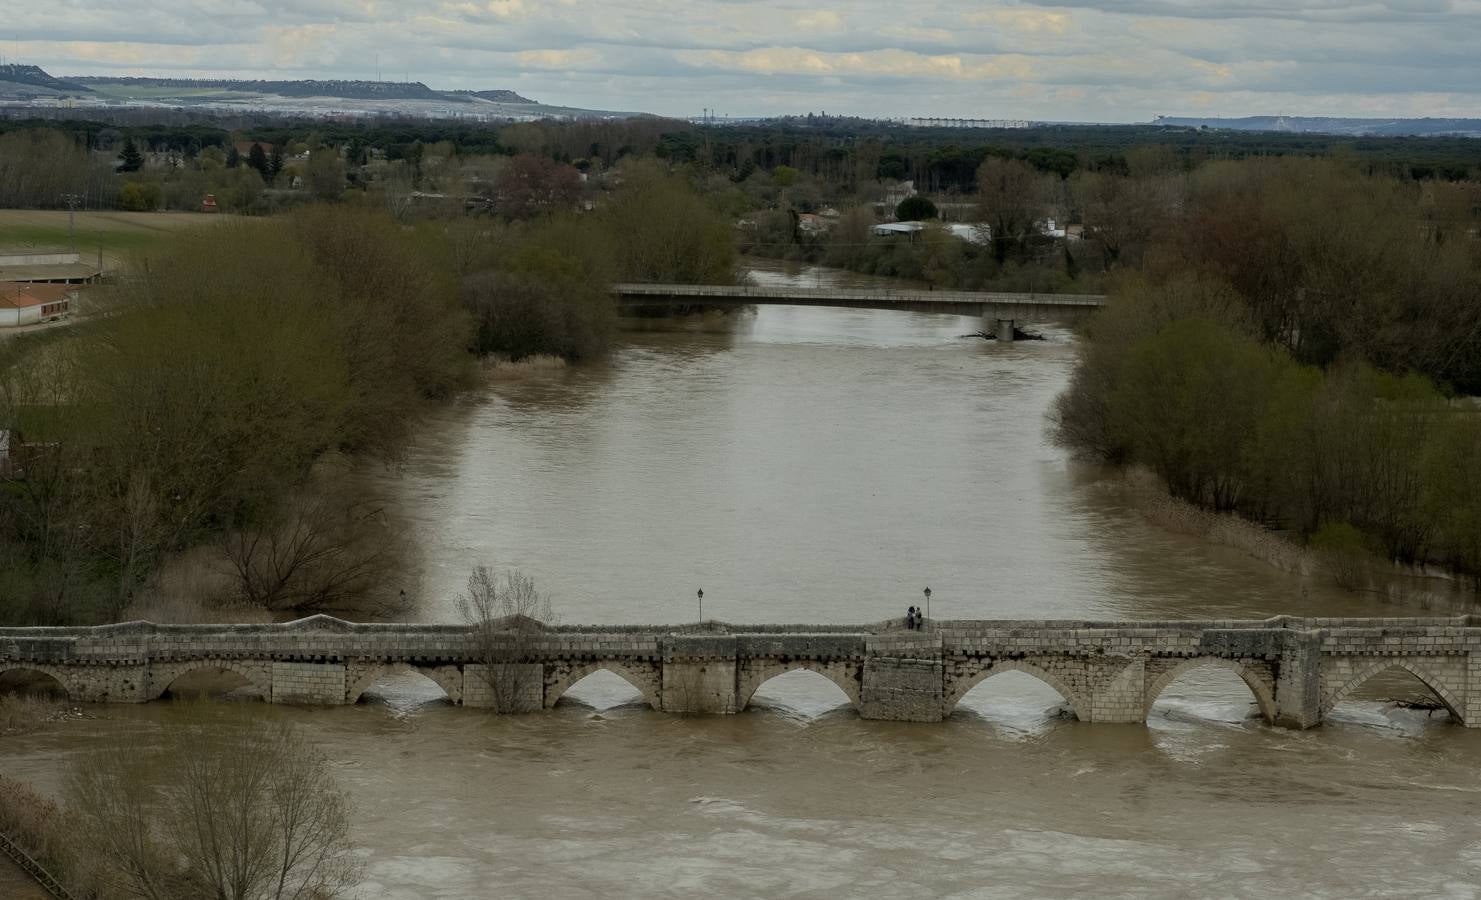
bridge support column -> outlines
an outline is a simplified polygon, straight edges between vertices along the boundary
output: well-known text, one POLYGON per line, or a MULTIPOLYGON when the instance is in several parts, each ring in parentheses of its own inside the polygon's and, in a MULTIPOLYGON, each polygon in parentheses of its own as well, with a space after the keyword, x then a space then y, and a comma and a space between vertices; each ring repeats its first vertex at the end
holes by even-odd
POLYGON ((692 715, 732 714, 737 712, 736 683, 736 664, 734 660, 709 660, 667 661, 663 664, 661 701, 664 712, 692 715))
POLYGON ((1015 339, 1015 321, 1012 319, 996 319, 995 324, 995 329, 996 339, 1001 343, 1012 343, 1015 339))
POLYGON ((1113 660, 1110 666, 1093 684, 1089 713, 1091 723, 1141 723, 1146 721, 1146 700, 1145 657, 1132 660, 1113 660))
POLYGON ((1276 724, 1290 728, 1305 729, 1321 723, 1321 632, 1304 632, 1294 631, 1283 635, 1285 645, 1281 651, 1275 690, 1276 712, 1276 724))
POLYGON ((944 667, 942 659, 886 657, 870 657, 863 666, 859 708, 860 717, 866 719, 921 722, 937 722, 943 719, 944 687, 944 667))
POLYGON ((1481 653, 1473 652, 1467 654, 1467 667, 1464 694, 1462 698, 1464 726, 1474 728, 1481 728, 1481 653))
POLYGON ((537 663, 500 663, 492 666, 485 664, 468 664, 463 667, 463 706, 492 709, 507 714, 538 712, 544 708, 544 667, 537 663))
POLYGON ((737 685, 737 662, 738 644, 735 637, 726 635, 687 635, 667 638, 662 643, 661 704, 663 711, 689 715, 732 714, 738 712, 737 685))
POLYGON ((346 683, 347 669, 344 663, 314 663, 273 661, 272 674, 271 703, 284 703, 320 705, 344 705, 346 701, 346 683))

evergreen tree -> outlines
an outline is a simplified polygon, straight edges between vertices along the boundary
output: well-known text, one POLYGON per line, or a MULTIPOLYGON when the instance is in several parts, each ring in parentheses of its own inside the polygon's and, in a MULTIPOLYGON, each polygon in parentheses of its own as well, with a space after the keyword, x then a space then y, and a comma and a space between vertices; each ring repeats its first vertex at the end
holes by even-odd
POLYGON ((133 172, 141 169, 144 162, 143 156, 130 136, 126 141, 121 152, 121 162, 118 168, 119 172, 133 172))
POLYGON ((241 164, 241 156, 235 145, 231 143, 228 148, 225 160, 225 167, 235 169, 241 164))
POLYGON ((274 145, 272 153, 269 162, 269 170, 268 181, 275 181, 282 170, 283 166, 283 159, 281 151, 281 145, 274 145))
POLYGON ((258 171, 264 180, 270 180, 269 167, 269 162, 266 154, 262 147, 259 143, 254 143, 250 149, 248 157, 248 165, 252 168, 258 171))

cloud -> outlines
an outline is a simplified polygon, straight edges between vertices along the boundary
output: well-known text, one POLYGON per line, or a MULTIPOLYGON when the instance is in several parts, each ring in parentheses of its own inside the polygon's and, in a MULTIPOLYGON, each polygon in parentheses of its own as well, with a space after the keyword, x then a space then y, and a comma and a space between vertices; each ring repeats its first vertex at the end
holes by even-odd
POLYGON ((706 106, 745 115, 816 110, 874 115, 945 115, 1132 122, 1184 110, 1225 114, 1481 114, 1481 0, 920 0, 907 6, 881 0, 536 0, 242 0, 69 0, 64 17, 45 3, 16 3, 7 11, 5 39, 17 41, 18 56, 58 74, 188 74, 266 78, 373 78, 377 68, 446 88, 510 87, 555 104, 687 114, 706 106))

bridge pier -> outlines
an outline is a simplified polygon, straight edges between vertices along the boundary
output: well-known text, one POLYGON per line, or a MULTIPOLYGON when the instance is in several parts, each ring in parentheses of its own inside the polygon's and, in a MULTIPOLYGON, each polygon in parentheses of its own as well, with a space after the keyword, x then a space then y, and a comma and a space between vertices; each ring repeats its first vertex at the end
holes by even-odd
POLYGON ((1293 729, 1307 729, 1320 724, 1323 717, 1321 664, 1323 633, 1311 631, 1293 631, 1282 635, 1285 641, 1279 657, 1278 674, 1275 687, 1276 724, 1293 729))
POLYGON ((738 642, 734 636, 725 635, 675 636, 664 643, 660 698, 663 711, 687 715, 733 714, 739 711, 737 699, 737 670, 738 642))
POLYGON ((944 667, 941 658, 875 657, 866 661, 863 670, 858 713, 862 719, 919 722, 938 722, 943 719, 944 667))
POLYGON ((998 342, 1003 343, 1012 343, 1015 339, 1015 321, 1012 319, 996 318, 991 321, 995 329, 995 335, 998 342))

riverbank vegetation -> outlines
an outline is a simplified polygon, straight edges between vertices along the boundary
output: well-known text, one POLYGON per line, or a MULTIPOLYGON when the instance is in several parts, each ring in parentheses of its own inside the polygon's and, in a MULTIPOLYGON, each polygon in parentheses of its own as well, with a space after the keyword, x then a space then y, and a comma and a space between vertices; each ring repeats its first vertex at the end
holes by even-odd
POLYGON ((1141 270, 1119 276, 1109 306, 1091 324, 1071 386, 1056 404, 1055 431, 1060 442, 1106 461, 1153 470, 1174 496, 1206 508, 1234 511, 1273 527, 1291 530, 1334 558, 1374 552, 1403 564, 1442 564, 1481 583, 1481 485, 1474 473, 1481 456, 1481 410, 1459 395, 1481 392, 1481 251, 1467 189, 1440 191, 1361 171, 1342 161, 1262 161, 1210 166, 1189 178, 1183 207, 1145 241, 1141 270))
POLYGON ((98 896, 182 900, 211 897, 227 900, 278 900, 338 897, 359 881, 359 867, 349 838, 351 809, 326 757, 291 726, 188 710, 181 720, 170 723, 158 737, 134 736, 110 741, 83 755, 71 769, 65 788, 67 837, 62 854, 68 883, 98 896))
POLYGON ((0 487, 0 621, 22 625, 112 621, 134 609, 160 610, 167 567, 206 568, 213 576, 209 604, 284 616, 329 609, 394 610, 402 587, 390 574, 404 566, 405 540, 382 503, 361 494, 354 473, 362 465, 396 465, 424 409, 475 384, 480 355, 516 360, 544 354, 575 361, 600 358, 610 346, 617 319, 607 285, 619 280, 733 281, 735 252, 728 225, 683 180, 656 166, 635 166, 596 210, 534 209, 518 221, 426 220, 403 224, 382 208, 314 205, 277 218, 238 218, 180 233, 97 299, 101 314, 61 330, 7 340, 0 348, 0 427, 8 441, 0 487))

